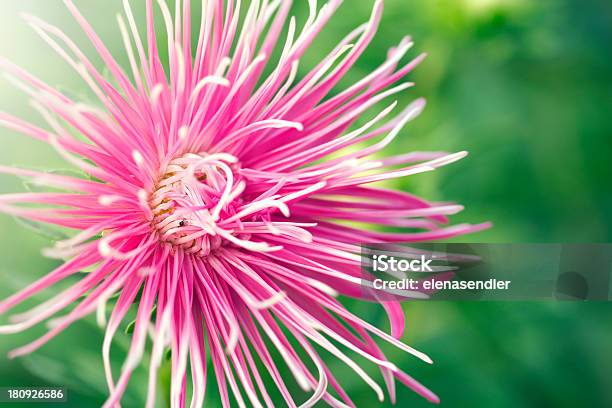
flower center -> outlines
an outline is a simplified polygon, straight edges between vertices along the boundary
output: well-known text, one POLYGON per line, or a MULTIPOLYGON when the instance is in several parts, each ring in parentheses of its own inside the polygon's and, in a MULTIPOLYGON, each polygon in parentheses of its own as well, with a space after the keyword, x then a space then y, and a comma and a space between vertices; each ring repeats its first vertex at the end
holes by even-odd
POLYGON ((212 154, 202 153, 189 153, 170 162, 150 198, 149 202, 153 215, 152 224, 162 241, 181 248, 187 252, 204 256, 229 241, 241 242, 249 239, 248 234, 236 234, 223 228, 223 220, 230 220, 234 216, 243 202, 239 195, 244 191, 245 183, 238 174, 238 160, 232 155, 221 153, 212 154))

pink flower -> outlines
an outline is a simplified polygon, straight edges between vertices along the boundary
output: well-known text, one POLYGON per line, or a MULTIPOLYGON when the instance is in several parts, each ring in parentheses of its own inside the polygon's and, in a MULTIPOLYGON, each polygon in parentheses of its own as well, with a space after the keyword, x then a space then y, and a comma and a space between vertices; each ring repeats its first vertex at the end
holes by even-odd
POLYGON ((66 191, 0 195, 1 212, 74 229, 77 233, 46 251, 46 255, 68 260, 51 273, 0 303, 0 314, 60 281, 78 276, 77 283, 0 327, 2 333, 20 332, 49 319, 49 331, 39 339, 10 353, 14 357, 35 351, 75 321, 97 310, 98 321, 106 328, 102 352, 110 395, 105 406, 117 406, 133 371, 144 358, 148 338, 152 339, 147 407, 154 405, 157 370, 168 347, 172 352, 171 406, 202 406, 207 376, 215 375, 224 406, 230 406, 230 392, 240 406, 274 406, 255 363, 263 362, 287 405, 296 406, 286 384, 294 382, 312 394, 304 406, 323 400, 333 406, 354 405, 324 361, 331 356, 345 363, 384 400, 383 390, 346 352, 377 365, 393 401, 396 379, 433 402, 437 397, 386 359, 373 338, 381 339, 429 363, 429 357, 398 341, 404 331, 404 315, 398 302, 383 303, 391 322, 391 335, 350 313, 336 298, 338 294, 361 298, 360 242, 408 242, 443 239, 483 229, 487 224, 443 227, 448 215, 461 211, 461 206, 428 202, 406 193, 369 185, 374 182, 426 172, 464 157, 466 153, 415 152, 387 158, 375 158, 423 108, 421 98, 389 120, 395 101, 367 123, 355 129, 355 121, 368 109, 412 85, 398 82, 424 58, 422 54, 405 65, 398 65, 413 43, 407 37, 389 51, 387 61, 358 82, 333 96, 329 93, 356 61, 373 37, 381 17, 382 1, 376 1, 370 20, 343 39, 335 49, 301 79, 296 79, 300 58, 340 4, 340 0, 331 0, 319 10, 311 0, 309 17, 300 30, 289 16, 290 1, 252 1, 245 14, 234 1, 207 1, 197 27, 198 43, 193 45, 190 0, 177 1, 174 19, 164 0, 158 0, 167 31, 168 43, 156 40, 152 0, 146 2, 146 38, 141 38, 127 0, 119 24, 132 71, 126 73, 70 0, 65 2, 113 76, 109 82, 63 31, 34 17, 26 17, 31 26, 79 75, 99 99, 99 107, 75 101, 5 60, 2 65, 31 97, 50 127, 46 130, 5 113, 0 115, 2 125, 52 145, 65 159, 91 177, 81 178, 0 166, 0 172, 31 178, 36 183, 66 191), (118 378, 114 378, 110 364, 111 342, 131 307, 138 307, 130 350, 118 378), (411 232, 385 234, 340 221, 411 228, 411 232), (294 378, 282 378, 277 366, 287 366, 294 378), (159 49, 167 46, 169 65, 162 64, 159 49), (278 42, 282 52, 277 61, 269 58, 278 42), (117 293, 118 297, 107 317, 107 301, 117 293), (194 395, 185 395, 188 372, 194 395), (211 359, 215 372, 206 373, 206 360, 211 359), (306 353, 316 369, 299 358, 306 353), (267 344, 281 357, 274 360, 267 344), (65 315, 55 316, 73 304, 65 315), (241 11, 245 21, 238 27, 241 11))

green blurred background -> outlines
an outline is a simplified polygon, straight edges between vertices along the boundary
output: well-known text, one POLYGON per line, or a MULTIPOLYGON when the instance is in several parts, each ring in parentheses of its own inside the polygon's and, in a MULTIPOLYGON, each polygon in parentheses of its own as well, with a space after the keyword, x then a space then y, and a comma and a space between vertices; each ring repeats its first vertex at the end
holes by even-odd
MULTIPOLYGON (((612 154, 612 4, 608 1, 530 0, 387 0, 381 28, 371 47, 341 85, 351 84, 382 62, 388 49, 408 33, 417 41, 411 55, 426 51, 430 56, 409 78, 418 84, 399 98, 402 105, 419 96, 427 97, 428 107, 422 116, 408 126, 387 153, 426 149, 471 152, 467 159, 439 171, 397 182, 396 186, 432 199, 458 201, 468 208, 453 221, 494 221, 494 229, 463 239, 475 242, 610 242, 612 233, 612 190, 609 179, 612 154)), ((545 407, 612 406, 612 303, 556 303, 552 302, 466 303, 432 302, 405 304, 409 326, 406 341, 431 355, 436 363, 429 367, 384 344, 383 349, 394 362, 440 394, 443 406, 545 407)), ((100 406, 106 393, 100 356, 101 333, 91 318, 74 326, 34 355, 14 361, 6 360, 6 352, 44 332, 42 328, 0 338, 0 385, 63 384, 69 387, 69 407, 100 406)), ((61 89, 90 100, 85 88, 68 67, 31 31, 19 16, 21 12, 33 13, 60 26, 88 52, 92 49, 59 0, 2 0, 0 53, 61 89)), ((54 267, 39 252, 49 241, 6 216, 0 216, 0 296, 4 297, 54 267)), ((315 64, 340 38, 369 17, 371 1, 347 0, 302 61, 301 73, 315 64)), ((66 166, 48 147, 3 129, 0 164, 63 170, 66 166)), ((120 1, 76 1, 120 61, 126 62, 114 15, 121 10, 120 1)), ((0 108, 41 124, 24 95, 3 80, 0 84, 0 108)), ((330 357, 330 363, 360 407, 378 406, 375 395, 354 375, 330 357)), ((138 370, 125 400, 125 406, 142 406, 146 369, 138 370)), ((380 308, 348 302, 356 312, 384 328, 388 325, 380 308)), ((398 406, 428 406, 426 402, 408 390, 398 386, 398 406)), ((24 190, 21 181, 1 176, 0 193, 24 190)), ((118 366, 128 338, 125 334, 114 349, 118 366)), ((307 7, 296 0, 295 13, 302 21, 307 7)), ((209 394, 210 407, 219 405, 214 391, 209 394)), ((143 1, 132 1, 142 17, 143 1)))

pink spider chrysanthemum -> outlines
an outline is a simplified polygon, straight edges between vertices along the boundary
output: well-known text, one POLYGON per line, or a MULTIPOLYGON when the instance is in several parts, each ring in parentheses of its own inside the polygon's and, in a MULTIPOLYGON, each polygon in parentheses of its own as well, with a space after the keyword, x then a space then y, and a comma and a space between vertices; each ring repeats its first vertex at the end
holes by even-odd
POLYGON ((347 89, 330 96, 330 92, 371 42, 381 17, 382 1, 376 1, 370 20, 349 34, 335 49, 301 79, 297 80, 298 61, 340 4, 340 0, 331 0, 317 11, 316 1, 310 1, 310 14, 301 30, 289 15, 291 1, 251 1, 242 17, 239 0, 203 0, 196 44, 192 44, 191 2, 177 0, 174 17, 164 0, 157 1, 167 30, 168 65, 162 63, 155 32, 153 0, 146 0, 146 37, 140 34, 127 0, 119 24, 132 72, 126 73, 70 0, 64 2, 86 34, 113 78, 104 77, 70 37, 54 26, 28 15, 29 24, 78 73, 99 99, 99 107, 75 101, 5 60, 1 65, 28 94, 49 125, 49 131, 2 112, 2 125, 47 143, 90 177, 84 178, 5 167, 0 172, 31 178, 36 183, 65 191, 0 195, 0 212, 79 231, 44 253, 67 261, 46 276, 0 303, 0 314, 62 280, 79 277, 75 284, 0 328, 0 333, 16 333, 49 319, 49 331, 39 339, 10 353, 14 357, 34 351, 81 317, 96 311, 105 331, 102 353, 109 391, 106 407, 118 406, 132 373, 151 349, 147 407, 154 407, 157 370, 168 347, 171 351, 171 406, 203 405, 207 376, 214 374, 224 407, 234 398, 238 406, 276 406, 263 383, 270 376, 287 406, 311 406, 321 399, 333 406, 355 406, 325 363, 324 353, 345 363, 384 400, 384 390, 346 352, 377 365, 393 401, 396 379, 433 402, 437 397, 385 358, 373 338, 380 338, 429 363, 429 357, 398 341, 404 331, 404 315, 398 302, 383 302, 391 323, 391 335, 352 314, 335 298, 339 295, 364 298, 359 242, 411 242, 443 239, 483 229, 487 224, 442 226, 461 206, 428 202, 406 193, 369 185, 374 182, 426 172, 464 157, 465 153, 418 152, 373 159, 425 105, 419 99, 391 119, 385 119, 397 105, 392 103, 364 125, 352 126, 364 112, 412 84, 399 83, 423 58, 422 54, 405 65, 399 63, 412 44, 407 37, 391 50, 383 64, 347 89), (112 371, 110 356, 113 337, 134 306, 137 310, 129 352, 119 373, 112 371), (350 222, 410 228, 410 232, 388 233, 359 228, 350 222), (294 401, 286 383, 293 382, 312 394, 307 401, 294 401), (271 61, 269 57, 282 37, 280 58, 271 61), (279 365, 287 366, 293 378, 282 377, 279 365), (112 312, 107 317, 107 304, 114 295, 112 312), (209 375, 205 369, 210 358, 214 370, 209 375), (259 361, 267 368, 265 375, 258 370, 259 361), (188 376, 194 392, 187 396, 188 376), (73 305, 64 316, 55 315, 73 305))

